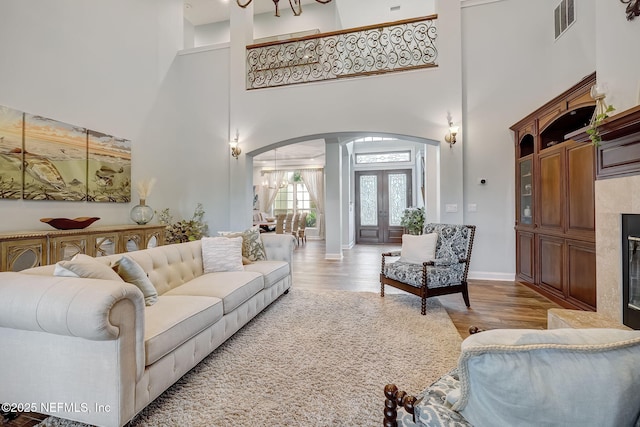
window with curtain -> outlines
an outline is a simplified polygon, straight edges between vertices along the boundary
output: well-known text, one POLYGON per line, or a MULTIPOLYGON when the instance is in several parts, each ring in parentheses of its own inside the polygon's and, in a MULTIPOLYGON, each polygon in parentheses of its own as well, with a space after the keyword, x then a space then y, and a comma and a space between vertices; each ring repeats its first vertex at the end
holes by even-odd
POLYGON ((315 227, 317 214, 315 204, 311 199, 308 189, 302 180, 299 172, 293 171, 286 171, 285 178, 288 184, 279 189, 274 201, 273 210, 275 215, 288 212, 299 213, 307 212, 306 227, 315 227))

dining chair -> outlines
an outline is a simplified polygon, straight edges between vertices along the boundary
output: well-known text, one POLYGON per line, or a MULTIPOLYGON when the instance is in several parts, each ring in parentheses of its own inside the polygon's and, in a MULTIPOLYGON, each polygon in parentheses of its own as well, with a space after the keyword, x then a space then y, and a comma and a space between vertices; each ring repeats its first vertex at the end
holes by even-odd
POLYGON ((276 234, 284 234, 284 223, 286 215, 287 214, 278 214, 276 217, 276 231, 275 229, 276 234))
POLYGON ((303 212, 300 217, 299 222, 299 226, 297 232, 297 239, 299 239, 299 242, 306 243, 305 228, 306 230, 306 219, 308 214, 307 212, 303 212))
POLYGON ((290 231, 291 234, 296 240, 297 245, 299 245, 299 241, 298 232, 299 227, 300 213, 296 213, 293 217, 292 223, 292 227, 290 231))
POLYGON ((293 212, 289 212, 288 214, 287 212, 284 222, 284 232, 285 234, 290 233, 292 228, 293 212))

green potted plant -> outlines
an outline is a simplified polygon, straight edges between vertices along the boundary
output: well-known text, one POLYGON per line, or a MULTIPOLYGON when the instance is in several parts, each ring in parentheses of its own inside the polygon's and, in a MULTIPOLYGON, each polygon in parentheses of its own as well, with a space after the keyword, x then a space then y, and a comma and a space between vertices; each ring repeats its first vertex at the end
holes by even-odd
POLYGON ((424 207, 410 207, 405 209, 403 215, 401 219, 401 226, 407 230, 408 234, 417 235, 422 235, 425 218, 425 211, 424 207))
POLYGON ((600 135, 599 127, 605 119, 609 117, 608 113, 615 111, 615 109, 612 105, 608 105, 604 111, 595 114, 590 123, 589 127, 586 131, 590 138, 594 146, 598 147, 602 139, 600 135))
POLYGON ((201 203, 198 203, 194 213, 190 220, 182 220, 175 222, 169 212, 169 208, 163 209, 160 213, 158 217, 159 222, 166 225, 165 242, 168 244, 175 243, 179 243, 198 240, 205 236, 207 231, 207 226, 203 221, 204 210, 201 203))

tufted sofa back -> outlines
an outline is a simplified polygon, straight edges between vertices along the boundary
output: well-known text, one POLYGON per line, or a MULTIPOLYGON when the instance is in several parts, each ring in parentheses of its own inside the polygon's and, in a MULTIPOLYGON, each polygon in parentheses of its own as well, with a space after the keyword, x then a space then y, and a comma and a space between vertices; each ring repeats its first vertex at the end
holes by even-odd
MULTIPOLYGON (((191 242, 161 246, 144 250, 129 252, 125 254, 135 260, 144 270, 160 296, 161 295, 203 274, 203 266, 201 250, 201 240, 191 242)), ((107 264, 112 264, 121 258, 124 254, 117 254, 96 258, 107 264)))

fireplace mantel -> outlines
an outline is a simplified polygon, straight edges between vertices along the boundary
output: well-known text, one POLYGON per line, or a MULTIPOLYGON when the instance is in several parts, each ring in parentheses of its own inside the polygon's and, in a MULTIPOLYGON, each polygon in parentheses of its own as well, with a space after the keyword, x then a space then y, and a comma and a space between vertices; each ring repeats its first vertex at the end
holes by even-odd
MULTIPOLYGON (((602 140, 596 150, 596 179, 602 179, 635 175, 640 175, 640 105, 626 110, 604 120, 599 129, 602 140)), ((586 131, 589 127, 585 127, 566 136, 578 142, 590 142, 590 138, 586 131)))

